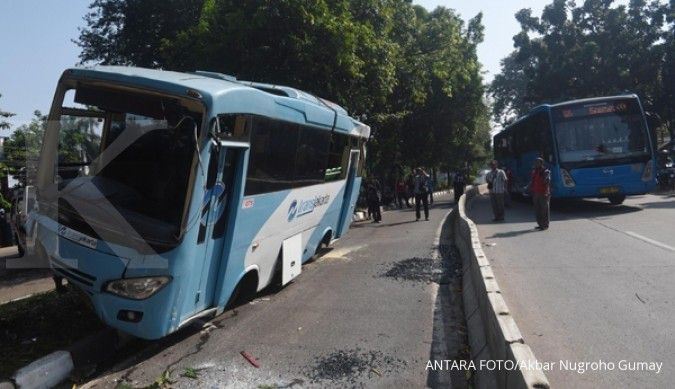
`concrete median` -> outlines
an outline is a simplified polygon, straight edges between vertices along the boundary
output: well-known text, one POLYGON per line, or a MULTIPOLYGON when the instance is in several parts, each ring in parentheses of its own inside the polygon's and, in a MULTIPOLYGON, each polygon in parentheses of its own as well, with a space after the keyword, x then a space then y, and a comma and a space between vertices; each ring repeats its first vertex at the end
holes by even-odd
POLYGON ((549 382, 530 348, 524 341, 520 331, 505 302, 489 261, 483 251, 476 226, 466 215, 466 211, 471 205, 471 201, 479 192, 479 187, 470 188, 461 198, 458 205, 451 213, 451 221, 454 225, 453 232, 454 242, 462 258, 463 268, 463 302, 468 328, 471 357, 476 366, 475 383, 477 388, 550 388, 549 382), (493 364, 486 366, 486 361, 494 361, 500 364, 501 368, 492 368, 493 364))

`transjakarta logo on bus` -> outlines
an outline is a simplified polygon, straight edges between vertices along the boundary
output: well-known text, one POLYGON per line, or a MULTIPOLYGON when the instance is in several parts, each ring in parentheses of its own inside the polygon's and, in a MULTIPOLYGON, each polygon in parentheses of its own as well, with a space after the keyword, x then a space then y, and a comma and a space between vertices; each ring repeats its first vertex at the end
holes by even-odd
POLYGON ((289 208, 288 213, 288 222, 292 221, 296 216, 299 217, 306 214, 313 212, 315 208, 325 205, 329 202, 330 195, 323 195, 307 200, 301 200, 299 203, 297 200, 293 200, 289 208))

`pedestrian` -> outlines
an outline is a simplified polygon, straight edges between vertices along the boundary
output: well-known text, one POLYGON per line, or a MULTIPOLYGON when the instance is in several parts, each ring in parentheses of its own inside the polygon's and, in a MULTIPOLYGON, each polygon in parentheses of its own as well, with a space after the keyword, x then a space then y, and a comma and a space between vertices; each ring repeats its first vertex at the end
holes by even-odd
POLYGON ((406 205, 409 209, 411 206, 409 202, 409 198, 407 190, 407 186, 405 181, 402 177, 401 179, 399 179, 396 185, 396 195, 398 203, 399 209, 403 208, 403 201, 404 203, 404 200, 406 205))
POLYGON ((420 211, 421 206, 423 205, 425 217, 425 220, 429 221, 428 196, 428 181, 430 178, 428 174, 420 167, 415 170, 414 183, 414 190, 416 206, 416 221, 419 221, 421 216, 420 211))
POLYGON ((543 230, 547 230, 549 227, 550 213, 550 188, 551 172, 545 167, 543 158, 537 158, 534 163, 534 166, 531 175, 531 179, 529 187, 533 197, 533 201, 537 225, 534 229, 543 230))
POLYGON ((368 184, 366 193, 366 197, 368 205, 368 211, 372 216, 374 223, 380 223, 381 219, 381 213, 380 209, 381 203, 381 194, 378 181, 376 179, 372 179, 368 184))
POLYGON ((453 179, 453 188, 455 203, 458 203, 460 199, 464 192, 466 184, 466 177, 462 171, 458 171, 455 175, 453 179))
POLYGON ((429 199, 429 204, 432 205, 433 205, 433 200, 434 182, 433 177, 429 177, 427 181, 427 188, 429 199))
POLYGON ((510 208, 512 204, 512 200, 513 186, 513 174, 511 168, 507 167, 505 170, 506 175, 507 179, 507 185, 505 194, 504 199, 506 208, 510 208))
POLYGON ((490 162, 491 171, 486 176, 486 180, 489 191, 492 208, 494 217, 492 221, 504 221, 504 199, 507 183, 507 177, 504 171, 498 168, 498 162, 494 160, 490 162))
POLYGON ((415 172, 413 168, 413 173, 409 174, 406 181, 407 189, 407 195, 408 203, 414 201, 415 196, 414 185, 414 178, 415 172))

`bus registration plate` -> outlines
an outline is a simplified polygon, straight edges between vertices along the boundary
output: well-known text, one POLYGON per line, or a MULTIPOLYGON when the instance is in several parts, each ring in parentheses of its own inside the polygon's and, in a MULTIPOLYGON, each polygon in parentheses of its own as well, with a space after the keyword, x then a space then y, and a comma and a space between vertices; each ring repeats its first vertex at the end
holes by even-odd
POLYGON ((600 189, 600 193, 603 194, 613 194, 621 192, 619 191, 621 190, 617 187, 615 186, 611 186, 609 187, 604 187, 600 189))

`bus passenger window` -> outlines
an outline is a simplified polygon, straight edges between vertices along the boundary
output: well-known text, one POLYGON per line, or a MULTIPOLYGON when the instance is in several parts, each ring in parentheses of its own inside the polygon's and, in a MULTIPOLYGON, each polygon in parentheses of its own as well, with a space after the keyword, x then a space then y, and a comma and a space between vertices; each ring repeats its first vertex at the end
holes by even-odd
POLYGON ((234 140, 249 141, 251 132, 252 122, 251 115, 237 114, 228 114, 226 115, 221 115, 218 117, 221 134, 221 136, 234 140))
POLYGON ((339 180, 345 177, 345 172, 346 168, 343 168, 344 164, 343 163, 346 152, 349 148, 347 147, 348 137, 349 136, 337 133, 333 133, 331 137, 331 144, 328 158, 328 162, 325 174, 325 182, 339 180))

